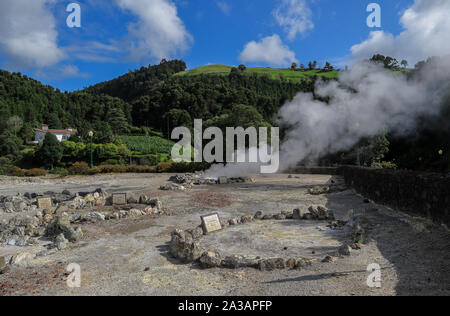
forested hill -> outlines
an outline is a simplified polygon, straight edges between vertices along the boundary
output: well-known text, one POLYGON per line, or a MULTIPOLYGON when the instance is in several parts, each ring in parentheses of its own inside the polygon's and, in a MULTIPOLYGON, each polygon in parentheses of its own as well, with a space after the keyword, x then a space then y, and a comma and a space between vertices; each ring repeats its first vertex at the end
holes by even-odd
POLYGON ((117 78, 105 82, 99 83, 84 90, 86 92, 97 95, 104 94, 120 98, 128 102, 133 100, 140 96, 148 94, 155 87, 162 82, 169 79, 174 74, 185 71, 186 67, 186 63, 181 60, 176 60, 168 61, 164 60, 158 65, 142 67, 139 70, 131 71, 117 78))
MULTIPOLYGON (((148 126, 158 130, 166 131, 168 127, 179 126, 192 126, 193 119, 200 118, 212 121, 216 124, 228 124, 233 108, 252 113, 259 117, 248 118, 248 123, 258 121, 262 123, 272 123, 274 116, 280 107, 286 100, 291 99, 300 91, 312 91, 316 77, 316 72, 304 75, 302 80, 290 80, 282 76, 275 78, 267 74, 259 73, 250 70, 229 67, 227 72, 215 73, 197 73, 184 76, 186 66, 183 61, 175 60, 173 61, 162 61, 160 65, 152 66, 128 73, 116 79, 87 88, 85 91, 96 95, 105 94, 123 99, 131 104, 133 121, 134 126, 148 126)), ((284 70, 288 73, 297 73, 292 70, 284 70)), ((324 75, 325 80, 329 79, 324 75)))
POLYGON ((12 117, 17 117, 23 121, 28 136, 22 139, 30 138, 31 128, 39 127, 44 123, 55 129, 74 127, 78 129, 83 137, 91 129, 96 131, 95 137, 97 142, 110 140, 112 135, 128 134, 131 126, 148 127, 154 130, 166 130, 176 126, 191 126, 193 119, 201 118, 219 125, 233 124, 231 113, 244 116, 243 125, 273 123, 274 114, 285 101, 292 98, 300 91, 312 91, 318 71, 300 75, 305 78, 297 81, 299 77, 294 70, 286 70, 284 75, 275 79, 270 75, 244 69, 230 67, 228 73, 213 74, 204 73, 182 76, 186 69, 185 61, 178 60, 169 61, 163 60, 160 64, 129 72, 110 81, 103 82, 80 91, 65 93, 20 74, 0 70, 0 135, 8 129, 8 120, 12 117), (284 79, 291 73, 297 80, 284 79))
POLYGON ((8 120, 13 116, 21 119, 24 124, 24 128, 29 130, 34 127, 39 127, 44 123, 49 124, 50 128, 59 129, 69 127, 77 127, 83 136, 90 129, 102 131, 112 129, 115 133, 119 134, 128 129, 132 121, 130 105, 121 99, 105 95, 96 95, 83 92, 65 93, 18 73, 10 73, 6 71, 0 71, 0 135, 8 128, 8 120))

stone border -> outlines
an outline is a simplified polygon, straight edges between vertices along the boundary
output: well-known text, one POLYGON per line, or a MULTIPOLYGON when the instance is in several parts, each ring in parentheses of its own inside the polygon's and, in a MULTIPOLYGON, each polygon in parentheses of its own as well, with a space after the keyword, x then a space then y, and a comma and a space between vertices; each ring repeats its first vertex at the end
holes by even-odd
MULTIPOLYGON (((246 268, 254 268, 263 271, 270 271, 278 269, 299 269, 309 266, 318 261, 317 259, 273 258, 249 257, 237 255, 233 255, 223 258, 219 252, 215 251, 202 251, 199 246, 199 240, 204 236, 202 227, 201 225, 195 228, 183 231, 177 229, 171 233, 171 239, 169 247, 169 253, 175 258, 184 263, 199 263, 201 267, 206 269, 213 268, 227 268, 231 269, 246 268)), ((224 230, 232 226, 250 223, 251 222, 269 220, 284 220, 288 219, 299 220, 328 220, 332 222, 327 226, 334 229, 343 228, 347 228, 353 240, 351 244, 344 244, 336 250, 337 257, 350 256, 356 250, 361 249, 363 243, 367 243, 366 230, 361 226, 361 222, 357 217, 347 222, 335 221, 334 213, 321 206, 310 206, 308 210, 296 209, 291 212, 287 211, 276 214, 264 215, 262 211, 257 212, 254 216, 248 215, 231 219, 227 221, 221 220, 222 224, 224 230)), ((332 262, 336 260, 336 256, 327 255, 321 262, 332 262)))

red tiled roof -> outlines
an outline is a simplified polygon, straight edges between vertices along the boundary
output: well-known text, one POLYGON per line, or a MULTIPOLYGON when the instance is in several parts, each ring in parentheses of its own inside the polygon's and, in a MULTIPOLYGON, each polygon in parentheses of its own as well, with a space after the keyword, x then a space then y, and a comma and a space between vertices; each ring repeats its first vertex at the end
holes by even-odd
POLYGON ((67 129, 62 130, 52 129, 45 130, 39 129, 36 128, 35 131, 38 131, 44 133, 51 132, 49 133, 60 134, 68 134, 73 135, 78 133, 77 129, 72 129, 72 131, 70 131, 67 129))

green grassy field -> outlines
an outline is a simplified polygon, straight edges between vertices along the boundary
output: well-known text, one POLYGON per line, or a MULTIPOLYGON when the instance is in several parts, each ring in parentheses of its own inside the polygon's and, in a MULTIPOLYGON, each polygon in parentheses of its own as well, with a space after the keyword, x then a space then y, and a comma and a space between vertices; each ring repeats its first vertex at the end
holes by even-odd
MULTIPOLYGON (((262 75, 267 75, 275 80, 279 79, 282 77, 290 81, 296 82, 300 82, 304 80, 308 80, 312 76, 316 75, 320 77, 326 77, 332 79, 337 79, 338 75, 338 71, 322 72, 319 70, 295 71, 288 69, 266 68, 260 67, 254 68, 248 68, 244 73, 250 74, 254 73, 262 75)), ((210 65, 206 66, 203 66, 187 71, 176 74, 176 76, 194 76, 204 74, 228 75, 233 67, 225 65, 210 65)))

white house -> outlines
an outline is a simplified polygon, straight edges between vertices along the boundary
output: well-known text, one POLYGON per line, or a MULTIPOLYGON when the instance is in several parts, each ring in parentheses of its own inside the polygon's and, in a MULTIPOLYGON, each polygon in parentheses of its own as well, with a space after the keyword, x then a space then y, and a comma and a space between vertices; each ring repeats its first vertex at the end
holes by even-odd
POLYGON ((70 137, 72 135, 76 135, 77 133, 77 129, 69 128, 62 130, 50 129, 49 130, 48 125, 42 125, 42 129, 35 129, 35 143, 42 143, 47 133, 51 133, 55 135, 60 142, 67 141, 70 137))

